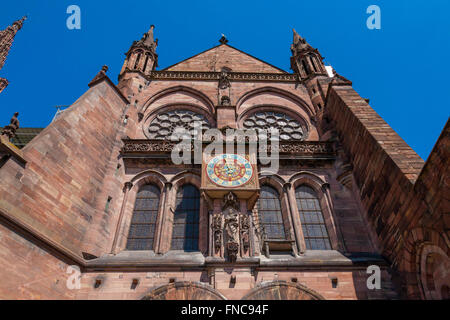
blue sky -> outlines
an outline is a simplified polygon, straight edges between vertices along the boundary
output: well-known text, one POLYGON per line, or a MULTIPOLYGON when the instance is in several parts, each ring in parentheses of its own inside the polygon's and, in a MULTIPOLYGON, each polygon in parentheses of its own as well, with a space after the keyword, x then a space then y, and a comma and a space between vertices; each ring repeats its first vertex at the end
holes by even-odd
POLYGON ((19 111, 21 126, 45 127, 51 120, 56 110, 54 106, 71 104, 88 89, 87 84, 105 63, 110 67, 108 74, 116 82, 125 54, 133 40, 139 39, 152 23, 156 26, 155 35, 159 40, 159 64, 161 69, 218 44, 221 33, 226 34, 231 45, 283 69, 289 71, 290 47, 293 27, 323 54, 327 64, 331 64, 338 72, 352 81, 355 88, 387 122, 423 159, 427 158, 449 116, 450 107, 448 89, 450 38, 450 0, 344 1, 245 1, 147 1, 80 1, 45 1, 29 0, 17 2, 10 1, 3 3, 0 13, 0 28, 4 28, 15 20, 26 14, 29 18, 17 36, 5 66, 0 72, 0 76, 8 78, 10 85, 0 96, 0 126, 8 123, 14 111, 19 111), (71 3, 81 7, 81 30, 69 30, 66 26, 66 9, 71 3), (381 30, 368 30, 366 8, 374 3, 381 8, 381 30))

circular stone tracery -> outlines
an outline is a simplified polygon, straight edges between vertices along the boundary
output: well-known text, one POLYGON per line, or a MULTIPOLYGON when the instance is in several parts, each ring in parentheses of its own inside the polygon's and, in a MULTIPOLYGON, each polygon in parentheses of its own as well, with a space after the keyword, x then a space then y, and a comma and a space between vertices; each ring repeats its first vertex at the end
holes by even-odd
POLYGON ((246 129, 255 129, 258 133, 260 138, 271 135, 269 129, 278 129, 281 140, 303 140, 307 138, 307 133, 306 126, 301 124, 300 122, 287 115, 282 113, 272 112, 259 112, 255 113, 248 117, 244 120, 243 124, 246 129))
POLYGON ((149 139, 156 139, 177 140, 185 138, 191 138, 197 134, 198 129, 204 130, 210 128, 210 124, 204 115, 202 115, 189 110, 175 110, 160 113, 153 119, 149 125, 147 134, 149 139), (198 122, 199 126, 195 127, 198 122))

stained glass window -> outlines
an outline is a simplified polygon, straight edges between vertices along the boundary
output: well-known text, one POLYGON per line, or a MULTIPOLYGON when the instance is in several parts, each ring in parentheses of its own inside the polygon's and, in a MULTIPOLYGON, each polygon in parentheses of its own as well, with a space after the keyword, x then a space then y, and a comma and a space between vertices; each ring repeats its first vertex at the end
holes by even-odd
POLYGON ((281 209, 280 201, 278 192, 273 188, 267 185, 261 186, 261 191, 260 196, 258 202, 258 209, 260 220, 260 224, 264 229, 266 236, 268 240, 285 240, 286 238, 284 226, 281 209))
POLYGON ((144 185, 139 190, 137 194, 128 237, 127 246, 127 250, 153 250, 154 238, 160 198, 160 191, 155 185, 144 185))
POLYGON ((174 214, 173 228, 171 246, 171 250, 198 251, 199 227, 200 196, 199 190, 194 186, 190 184, 186 184, 179 189, 176 198, 176 206, 174 214))
POLYGON ((306 245, 306 249, 311 250, 331 250, 331 247, 328 233, 319 201, 316 192, 311 188, 303 184, 296 189, 296 200, 300 216, 304 238, 306 245))

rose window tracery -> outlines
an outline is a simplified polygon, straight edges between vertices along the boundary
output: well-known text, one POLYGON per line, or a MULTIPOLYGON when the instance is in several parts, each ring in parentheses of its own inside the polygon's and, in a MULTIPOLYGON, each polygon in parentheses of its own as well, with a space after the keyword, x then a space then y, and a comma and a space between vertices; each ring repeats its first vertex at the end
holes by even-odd
POLYGON ((287 115, 282 113, 272 112, 256 112, 244 120, 243 124, 245 129, 254 129, 257 131, 260 138, 267 136, 270 136, 270 129, 278 129, 280 138, 282 140, 302 140, 306 139, 307 135, 307 131, 306 126, 298 121, 287 115))
POLYGON ((189 110, 175 110, 160 113, 152 120, 148 128, 148 138, 153 139, 180 140, 179 139, 195 137, 200 129, 203 130, 210 128, 210 124, 204 115, 199 114, 189 110))

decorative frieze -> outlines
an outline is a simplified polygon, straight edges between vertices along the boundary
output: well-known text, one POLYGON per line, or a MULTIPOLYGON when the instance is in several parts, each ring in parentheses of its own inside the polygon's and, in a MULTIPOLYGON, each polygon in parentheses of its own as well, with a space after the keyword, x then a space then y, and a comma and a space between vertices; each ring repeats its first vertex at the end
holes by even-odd
MULTIPOLYGON (((215 80, 217 81, 221 80, 222 74, 221 72, 203 72, 181 71, 152 71, 149 76, 148 75, 149 80, 215 80)), ((298 77, 296 74, 282 73, 257 73, 235 72, 228 72, 227 75, 227 81, 265 81, 288 82, 298 82, 298 77)))
MULTIPOLYGON (((273 145, 269 144, 259 144, 258 151, 270 153, 276 151, 277 151, 281 154, 312 155, 335 154, 331 143, 327 142, 309 141, 284 141, 273 145)), ((147 154, 156 153, 170 153, 179 142, 175 142, 164 140, 152 140, 138 139, 140 140, 123 139, 124 145, 122 149, 122 154, 135 153, 147 154)), ((194 152, 194 145, 192 142, 189 149, 194 152)))

